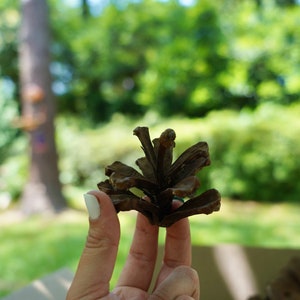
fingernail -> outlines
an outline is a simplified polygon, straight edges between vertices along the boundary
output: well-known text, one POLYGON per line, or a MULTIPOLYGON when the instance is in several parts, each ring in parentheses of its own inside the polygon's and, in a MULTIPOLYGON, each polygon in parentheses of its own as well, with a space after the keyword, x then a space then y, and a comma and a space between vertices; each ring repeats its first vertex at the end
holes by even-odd
POLYGON ((90 194, 83 194, 84 198, 88 212, 90 219, 94 220, 98 218, 99 218, 100 214, 100 207, 99 203, 97 199, 94 195, 90 194))

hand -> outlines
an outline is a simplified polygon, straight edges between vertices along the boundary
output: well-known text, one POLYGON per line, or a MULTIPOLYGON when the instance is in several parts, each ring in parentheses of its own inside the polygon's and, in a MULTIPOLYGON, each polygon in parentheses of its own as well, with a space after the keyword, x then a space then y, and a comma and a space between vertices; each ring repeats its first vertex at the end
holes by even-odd
POLYGON ((153 292, 149 294, 148 290, 152 279, 157 255, 158 239, 158 227, 150 225, 148 221, 142 214, 138 214, 137 219, 135 233, 129 254, 116 286, 110 293, 109 285, 116 259, 120 235, 120 224, 114 207, 109 197, 101 191, 93 191, 88 194, 86 201, 90 216, 90 226, 86 243, 74 279, 67 296, 67 300, 93 300, 97 299, 110 300, 123 300, 132 299, 141 300, 145 299, 152 300, 178 300, 199 299, 199 282, 197 272, 191 268, 191 249, 190 232, 188 219, 182 219, 167 229, 164 258, 153 292), (101 211, 99 216, 99 206, 101 211))

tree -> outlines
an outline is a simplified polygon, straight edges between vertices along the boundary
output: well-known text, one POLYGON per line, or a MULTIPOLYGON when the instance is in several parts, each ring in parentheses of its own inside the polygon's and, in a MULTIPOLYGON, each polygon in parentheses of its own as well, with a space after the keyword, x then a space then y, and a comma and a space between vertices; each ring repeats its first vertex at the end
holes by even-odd
POLYGON ((46 0, 21 0, 21 10, 22 18, 21 22, 19 55, 22 107, 22 117, 20 120, 21 127, 28 132, 30 143, 30 168, 29 179, 26 185, 21 199, 22 203, 22 209, 27 213, 41 212, 47 210, 58 211, 65 207, 66 203, 61 190, 61 185, 59 181, 58 163, 58 155, 56 150, 54 121, 55 113, 55 99, 51 88, 50 59, 49 49, 50 43, 50 36, 48 20, 48 9, 46 0))

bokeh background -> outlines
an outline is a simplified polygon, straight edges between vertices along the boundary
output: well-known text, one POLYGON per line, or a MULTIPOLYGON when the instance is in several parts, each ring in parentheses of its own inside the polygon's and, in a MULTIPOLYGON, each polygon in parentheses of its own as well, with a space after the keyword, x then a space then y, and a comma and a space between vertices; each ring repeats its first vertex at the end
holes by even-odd
MULTIPOLYGON (((44 41, 46 66, 51 76, 50 91, 40 82, 38 73, 27 77, 23 46, 40 40, 38 36, 29 42, 23 37, 31 30, 34 37, 36 28, 26 24, 26 1, 2 0, 0 4, 0 286, 0 297, 34 279, 64 266, 75 269, 86 236, 87 218, 82 199, 82 193, 95 188, 97 183, 105 178, 104 167, 117 159, 132 166, 142 154, 138 140, 131 132, 138 125, 149 126, 152 138, 157 137, 165 128, 173 128, 177 133, 175 157, 187 147, 201 140, 209 142, 212 165, 198 173, 201 183, 200 191, 213 187, 219 190, 223 198, 221 211, 209 217, 191 217, 193 244, 198 245, 210 245, 228 243, 260 247, 299 248, 300 210, 300 30, 300 2, 295 0, 226 0, 164 1, 144 0, 120 1, 56 0, 40 1, 44 6, 30 12, 37 18, 44 7, 45 37, 50 32, 49 39, 44 41), (56 188, 58 197, 46 192, 54 182, 35 176, 34 170, 51 173, 56 164, 58 168, 56 188), (55 151, 55 164, 47 165, 47 151, 55 151), (43 121, 55 124, 56 131, 52 134, 44 128, 43 121), (45 141, 54 139, 54 148, 48 147, 45 141), (38 163, 35 159, 36 155, 42 158, 38 163)), ((123 234, 113 283, 126 257, 134 226, 135 213, 120 213, 123 234)), ((35 56, 28 61, 34 64, 35 56)))

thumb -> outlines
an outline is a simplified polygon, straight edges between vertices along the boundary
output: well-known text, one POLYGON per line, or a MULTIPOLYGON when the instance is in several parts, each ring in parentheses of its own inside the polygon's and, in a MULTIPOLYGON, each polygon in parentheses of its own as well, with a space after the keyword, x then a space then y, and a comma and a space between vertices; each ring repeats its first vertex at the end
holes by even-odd
POLYGON ((89 230, 85 247, 81 256, 74 279, 68 293, 67 299, 82 299, 84 295, 94 296, 95 299, 105 296, 109 293, 109 284, 115 264, 119 241, 120 235, 120 227, 118 218, 114 207, 110 199, 105 193, 98 191, 92 191, 84 195, 84 197, 90 218, 89 219, 89 230))
POLYGON ((186 300, 190 299, 199 300, 199 280, 197 272, 193 269, 189 267, 185 266, 180 266, 175 268, 173 272, 160 284, 150 297, 149 300, 157 300, 161 299, 170 300, 186 300))

